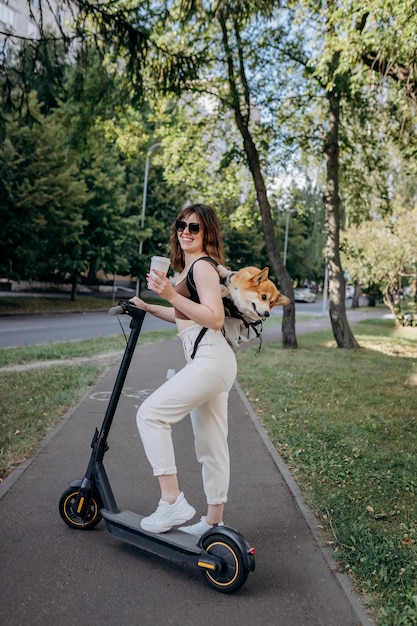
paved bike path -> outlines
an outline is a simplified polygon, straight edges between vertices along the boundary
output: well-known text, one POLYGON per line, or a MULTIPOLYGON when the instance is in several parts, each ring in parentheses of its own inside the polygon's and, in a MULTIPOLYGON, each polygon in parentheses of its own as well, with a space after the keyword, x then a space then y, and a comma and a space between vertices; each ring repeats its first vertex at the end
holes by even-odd
MULTIPOLYGON (((88 460, 94 428, 100 425, 120 364, 115 362, 100 378, 96 385, 90 388, 76 408, 68 412, 57 429, 43 442, 34 458, 19 468, 0 488, 0 581, 0 613, 2 626, 70 625, 109 626, 210 625, 223 622, 231 626, 360 626, 372 624, 345 575, 339 572, 319 534, 318 524, 238 386, 233 389, 230 398, 231 489, 225 516, 226 523, 240 531, 256 549, 256 568, 240 591, 231 595, 223 595, 211 589, 199 573, 147 554, 114 538, 106 531, 103 523, 90 532, 70 530, 57 513, 59 498, 71 480, 82 477, 88 460)), ((135 425, 136 408, 144 397, 163 382, 169 372, 180 369, 184 361, 179 340, 137 347, 109 438, 110 449, 105 458, 105 464, 119 508, 147 514, 154 509, 159 496, 156 481, 151 475, 135 425)), ((200 467, 195 459, 190 422, 187 418, 173 431, 181 487, 199 515, 204 514, 200 467)), ((266 342, 277 333, 276 329, 265 334, 266 342)))

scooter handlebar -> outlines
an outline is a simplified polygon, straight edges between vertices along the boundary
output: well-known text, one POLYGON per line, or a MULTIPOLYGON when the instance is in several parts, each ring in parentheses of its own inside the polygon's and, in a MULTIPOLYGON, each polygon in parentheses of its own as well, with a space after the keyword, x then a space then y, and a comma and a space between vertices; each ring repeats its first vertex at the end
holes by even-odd
POLYGON ((137 319, 143 318, 145 315, 145 311, 135 306, 132 302, 128 301, 119 301, 118 305, 113 307, 109 309, 109 314, 113 316, 123 314, 127 314, 137 319))
POLYGON ((119 304, 119 305, 113 307, 109 309, 109 314, 113 316, 120 315, 118 314, 122 314, 125 312, 125 308, 119 304))

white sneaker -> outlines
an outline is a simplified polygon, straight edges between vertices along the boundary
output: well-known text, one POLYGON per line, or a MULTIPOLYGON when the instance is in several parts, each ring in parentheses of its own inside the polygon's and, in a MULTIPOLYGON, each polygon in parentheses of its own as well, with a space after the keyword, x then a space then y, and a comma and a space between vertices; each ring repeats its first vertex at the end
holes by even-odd
MULTIPOLYGON (((201 536, 207 531, 214 527, 207 523, 205 517, 203 516, 200 521, 192 525, 180 527, 179 530, 191 534, 198 536, 201 536)), ((217 526, 224 526, 224 522, 222 520, 217 526)))
POLYGON ((147 517, 142 518, 141 523, 141 528, 146 531, 156 533, 163 533, 168 531, 174 526, 181 524, 190 520, 193 518, 196 512, 194 508, 186 501, 183 492, 181 492, 175 503, 171 505, 160 499, 158 507, 154 513, 147 517))

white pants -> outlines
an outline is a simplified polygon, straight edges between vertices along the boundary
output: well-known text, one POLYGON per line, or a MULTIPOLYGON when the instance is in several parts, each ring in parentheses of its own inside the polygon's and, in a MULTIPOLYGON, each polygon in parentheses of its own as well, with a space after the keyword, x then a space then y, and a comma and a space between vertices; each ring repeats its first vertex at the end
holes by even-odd
POLYGON ((221 331, 207 330, 199 345, 193 360, 189 359, 201 326, 193 325, 183 330, 179 335, 182 340, 187 364, 178 373, 168 380, 141 404, 137 413, 137 423, 146 454, 152 467, 154 476, 177 474, 171 431, 171 427, 190 413, 195 440, 195 449, 198 461, 202 464, 202 474, 204 489, 208 504, 221 504, 226 502, 230 475, 229 451, 227 442, 228 432, 228 396, 235 379, 237 370, 235 355, 222 335, 221 331))

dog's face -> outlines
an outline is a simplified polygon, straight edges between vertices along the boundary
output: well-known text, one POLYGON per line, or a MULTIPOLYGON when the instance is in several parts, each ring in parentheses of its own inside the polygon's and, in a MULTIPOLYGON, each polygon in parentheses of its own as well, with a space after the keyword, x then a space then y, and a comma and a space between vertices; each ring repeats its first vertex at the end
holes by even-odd
POLYGON ((238 309, 248 320, 255 321, 260 318, 269 317, 273 307, 278 306, 284 306, 290 303, 289 298, 280 293, 272 281, 268 278, 269 268, 267 267, 261 270, 255 267, 246 267, 241 269, 237 272, 231 272, 222 266, 218 266, 219 275, 224 279, 224 285, 228 291, 227 297, 231 298, 238 309))

